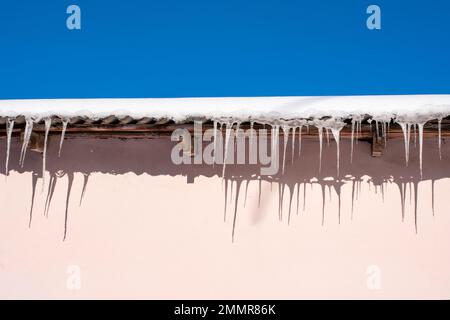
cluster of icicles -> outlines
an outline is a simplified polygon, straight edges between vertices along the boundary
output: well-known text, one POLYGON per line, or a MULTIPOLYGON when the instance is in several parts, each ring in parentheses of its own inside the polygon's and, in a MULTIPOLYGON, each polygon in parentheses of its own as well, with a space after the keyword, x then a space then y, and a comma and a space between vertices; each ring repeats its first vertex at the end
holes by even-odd
MULTIPOLYGON (((255 123, 271 126, 271 142, 272 152, 278 152, 280 140, 279 133, 281 129, 283 136, 283 152, 281 173, 285 174, 286 152, 288 148, 289 136, 291 136, 291 162, 294 162, 295 149, 298 144, 298 157, 301 155, 302 143, 302 132, 305 127, 308 134, 311 125, 318 129, 319 146, 319 174, 322 168, 322 156, 324 133, 325 132, 328 145, 332 134, 336 144, 337 177, 339 174, 340 150, 340 132, 346 125, 343 119, 330 118, 326 119, 300 120, 250 121, 249 149, 252 150, 253 138, 253 128, 255 123), (298 131, 298 143, 295 140, 298 131)), ((411 134, 414 133, 414 142, 417 143, 417 135, 419 142, 419 156, 420 178, 422 178, 422 162, 424 126, 429 120, 438 119, 438 136, 439 158, 442 159, 441 148, 441 124, 443 117, 436 117, 425 119, 407 119, 387 117, 383 119, 366 118, 362 116, 351 116, 351 136, 350 163, 354 162, 353 157, 354 146, 362 135, 362 123, 365 119, 370 126, 371 133, 378 139, 384 139, 384 145, 386 145, 391 123, 395 122, 401 127, 404 139, 405 157, 406 166, 408 166, 411 134)), ((234 126, 237 133, 243 121, 219 119, 214 121, 214 142, 218 135, 222 135, 225 129, 225 145, 224 150, 225 158, 223 162, 222 176, 225 186, 224 222, 226 219, 228 192, 228 181, 231 181, 231 189, 230 204, 233 196, 233 181, 225 176, 226 164, 226 156, 233 140, 234 126)), ((232 224, 232 240, 234 242, 240 182, 236 181, 234 212, 232 224)), ((361 181, 352 180, 352 216, 356 190, 356 200, 361 190, 361 181)), ((279 186, 279 206, 278 213, 281 221, 283 198, 285 191, 285 184, 279 186)), ((402 184, 400 191, 401 197, 402 219, 405 215, 405 204, 406 184, 402 184)), ((322 225, 324 224, 325 214, 325 190, 322 186, 322 225)), ((293 190, 290 194, 288 224, 290 220, 293 195, 293 190)), ((305 210, 306 194, 306 181, 303 188, 303 210, 305 210)), ((415 228, 417 233, 417 199, 415 199, 415 228)), ((248 179, 245 189, 244 207, 247 200, 247 193, 249 182, 248 179)), ((297 188, 297 215, 298 213, 300 184, 297 188)), ((260 204, 261 192, 261 178, 259 184, 259 191, 258 208, 260 204)), ((383 184, 381 185, 381 192, 384 200, 383 184)), ((417 198, 417 184, 414 193, 417 198)), ((434 213, 434 195, 433 197, 433 215, 434 213)), ((340 202, 339 204, 339 222, 340 220, 340 202)), ((329 190, 331 199, 331 186, 329 190)), ((410 201, 412 193, 410 189, 410 201)), ((374 191, 377 192, 377 186, 374 191)))
MULTIPOLYGON (((289 121, 283 120, 251 120, 250 123, 249 149, 251 150, 254 142, 253 129, 255 123, 271 126, 271 150, 278 150, 279 138, 279 133, 281 128, 284 137, 283 142, 284 146, 283 153, 283 159, 282 172, 284 175, 286 159, 286 152, 290 132, 292 135, 292 141, 291 145, 292 151, 292 163, 294 160, 295 147, 296 143, 295 140, 297 129, 299 133, 298 152, 299 156, 301 152, 301 138, 303 126, 305 127, 308 134, 310 126, 316 126, 319 133, 319 142, 320 146, 319 157, 319 173, 321 169, 323 139, 323 131, 325 130, 328 142, 329 144, 330 130, 337 144, 337 166, 339 175, 339 148, 340 132, 345 125, 343 120, 331 118, 326 120, 317 119, 312 121, 306 120, 293 120, 289 121)), ((225 177, 226 163, 229 146, 233 138, 232 134, 234 125, 236 127, 236 131, 238 131, 242 121, 232 120, 214 120, 213 136, 215 142, 217 139, 217 134, 222 134, 225 127, 225 141, 222 177, 225 177)), ((361 118, 357 118, 360 120, 352 120, 352 130, 354 130, 353 121, 359 124, 356 128, 356 138, 361 130, 361 118)), ((352 133, 352 153, 353 149, 353 131, 352 133)))
MULTIPOLYGON (((278 153, 280 139, 279 134, 282 130, 283 136, 282 175, 285 171, 286 155, 289 137, 291 135, 291 146, 292 162, 294 162, 294 155, 297 145, 299 157, 302 149, 302 132, 304 127, 308 133, 311 126, 316 127, 318 131, 319 145, 319 173, 322 168, 322 154, 324 135, 324 131, 328 145, 332 135, 337 145, 337 175, 339 176, 340 149, 339 148, 341 131, 346 125, 343 119, 332 118, 307 120, 301 119, 292 120, 272 119, 247 119, 250 123, 249 150, 254 142, 253 136, 254 132, 253 128, 255 123, 270 126, 271 130, 271 148, 278 153), (295 140, 298 134, 298 142, 295 140)), ((351 116, 351 138, 350 161, 352 163, 354 146, 362 135, 362 122, 367 121, 377 138, 384 138, 386 144, 391 122, 397 122, 402 129, 404 140, 406 165, 408 165, 411 136, 413 131, 415 141, 418 133, 420 160, 420 178, 422 176, 423 129, 426 122, 434 119, 438 119, 438 137, 439 155, 441 159, 441 123, 444 116, 425 119, 408 119, 388 117, 381 119, 368 118, 362 115, 351 116)), ((52 117, 41 119, 26 118, 22 146, 19 161, 19 165, 23 167, 34 124, 43 121, 45 130, 42 169, 42 182, 44 188, 45 182, 46 162, 48 137, 52 123, 52 117)), ((234 142, 233 136, 239 129, 244 120, 232 119, 213 119, 214 123, 213 136, 215 142, 218 135, 223 135, 225 130, 225 141, 224 152, 225 158, 223 162, 222 177, 226 180, 226 167, 228 150, 234 142)), ((9 160, 12 134, 14 129, 16 118, 8 118, 6 122, 7 141, 6 156, 6 177, 9 172, 9 160)), ((67 118, 61 118, 62 126, 58 156, 60 157, 67 127, 71 119, 67 118)), ((236 211, 233 223, 233 239, 236 220, 236 211)), ((401 191, 403 202, 405 191, 402 187, 401 191)), ((401 209, 404 210, 404 204, 401 209)))
MULTIPOLYGON (((34 123, 41 121, 38 119, 26 118, 25 122, 25 126, 22 146, 21 149, 21 153, 19 159, 19 166, 24 167, 25 159, 32 132, 34 123)), ((48 137, 52 122, 52 118, 44 118, 45 132, 42 167, 42 171, 43 187, 45 184, 46 158, 48 137)), ((15 120, 8 118, 6 124, 7 137, 6 160, 5 173, 8 177, 9 169, 9 161, 11 141, 12 133, 14 128, 15 120)), ((60 157, 65 135, 68 124, 71 119, 62 119, 62 130, 60 142, 59 147, 58 157, 60 157)))
MULTIPOLYGON (((323 133, 325 131, 328 144, 330 139, 330 131, 336 143, 337 147, 337 174, 339 177, 340 141, 340 132, 345 126, 343 119, 333 118, 326 119, 300 120, 265 120, 250 119, 250 134, 253 135, 253 127, 254 123, 258 123, 271 126, 271 144, 272 150, 278 150, 279 138, 279 133, 282 129, 284 144, 282 166, 282 175, 284 173, 286 158, 286 153, 289 136, 291 133, 292 162, 294 161, 295 140, 296 134, 298 129, 298 153, 300 156, 301 150, 301 133, 304 126, 309 133, 309 127, 313 126, 317 127, 319 140, 319 172, 321 171, 322 163, 323 133)), ((370 118, 366 120, 371 126, 372 131, 372 123, 375 123, 376 138, 382 137, 386 140, 388 135, 391 122, 394 121, 399 124, 403 131, 405 151, 405 160, 408 166, 411 135, 413 129, 415 138, 417 131, 419 136, 420 170, 420 175, 422 178, 423 129, 426 122, 432 119, 415 119, 411 121, 400 118, 387 117, 383 119, 376 119, 370 118)), ((230 143, 233 139, 233 128, 235 125, 238 130, 243 121, 234 119, 214 119, 214 141, 216 141, 217 134, 222 134, 225 128, 225 142, 224 153, 225 157, 223 164, 222 176, 225 177, 226 165, 226 157, 230 143)), ((41 119, 26 118, 23 141, 19 161, 19 165, 23 167, 34 123, 40 122, 41 119)), ((353 162, 353 155, 354 143, 357 143, 360 135, 362 122, 365 117, 362 115, 356 115, 351 117, 351 141, 350 162, 353 162)), ((6 175, 8 175, 9 156, 10 152, 11 138, 15 123, 15 119, 8 118, 6 123, 7 129, 6 175)), ((52 121, 52 117, 44 118, 45 131, 45 135, 42 166, 43 172, 42 176, 44 181, 46 166, 46 157, 48 136, 52 121)), ((62 131, 60 141, 58 156, 60 156, 67 127, 70 119, 64 118, 62 121, 62 131)), ((433 117, 438 119, 438 137, 439 155, 441 159, 441 123, 443 116, 433 117)), ((249 136, 249 148, 251 148, 253 141, 253 137, 249 136)))
MULTIPOLYGON (((340 132, 346 125, 343 119, 335 118, 328 118, 326 119, 300 120, 250 120, 250 128, 249 147, 250 151, 253 141, 253 127, 255 123, 271 126, 271 144, 272 150, 278 150, 280 128, 283 133, 283 149, 282 172, 284 175, 289 136, 291 133, 292 163, 294 160, 294 154, 296 142, 296 133, 298 132, 298 153, 300 156, 301 150, 302 129, 305 127, 308 134, 310 126, 316 127, 318 131, 319 143, 319 173, 321 172, 322 164, 323 134, 326 133, 327 142, 329 145, 330 137, 330 131, 336 143, 337 149, 336 162, 337 160, 337 176, 339 176, 340 148, 340 132)), ((425 119, 404 119, 401 117, 385 117, 382 119, 369 118, 366 120, 370 125, 370 129, 375 131, 377 139, 383 138, 386 145, 391 123, 394 122, 398 123, 402 130, 404 138, 405 154, 405 160, 406 166, 408 166, 411 135, 412 129, 416 140, 419 135, 419 157, 420 177, 422 178, 423 131, 425 123, 433 119, 438 119, 438 137, 439 157, 442 158, 441 151, 441 123, 444 116, 438 116, 425 119)), ((233 127, 236 126, 236 131, 238 131, 242 121, 236 120, 214 120, 214 141, 216 141, 217 134, 222 134, 225 127, 225 145, 224 150, 225 158, 223 162, 223 166, 222 177, 225 177, 226 163, 226 157, 232 138, 233 127)), ((366 116, 362 115, 351 116, 351 137, 350 164, 353 160, 353 154, 354 144, 358 142, 361 132, 362 123, 366 116)))

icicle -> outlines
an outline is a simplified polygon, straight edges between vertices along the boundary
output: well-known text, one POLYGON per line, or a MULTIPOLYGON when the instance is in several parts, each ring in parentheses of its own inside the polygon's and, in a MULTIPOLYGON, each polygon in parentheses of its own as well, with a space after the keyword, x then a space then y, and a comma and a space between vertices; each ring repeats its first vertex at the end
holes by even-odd
POLYGON ((330 142, 329 130, 327 127, 325 130, 326 132, 327 146, 329 146, 330 142))
POLYGON ((214 143, 213 148, 213 168, 214 168, 216 161, 217 143, 217 126, 218 122, 219 121, 215 120, 213 122, 213 139, 214 143))
POLYGON ((231 139, 231 132, 233 124, 233 122, 227 122, 225 125, 226 134, 225 141, 224 157, 222 173, 222 179, 226 178, 225 177, 226 164, 227 160, 229 144, 231 139))
POLYGON ((30 140, 33 127, 33 121, 31 118, 27 118, 26 121, 26 126, 25 126, 23 142, 22 146, 21 153, 19 161, 19 166, 20 164, 22 168, 23 167, 28 145, 30 140))
POLYGON ((354 137, 355 123, 353 119, 352 118, 351 125, 351 146, 350 159, 350 163, 352 163, 353 159, 353 155, 354 141, 354 137))
POLYGON ((64 140, 67 127, 70 120, 68 119, 64 119, 62 122, 62 129, 60 141, 58 156, 59 157, 61 156, 61 152, 64 140))
POLYGON ((416 124, 412 124, 414 131, 414 146, 416 149, 417 145, 417 131, 416 126, 417 126, 416 124))
POLYGON ((292 129, 292 134, 291 151, 291 162, 293 165, 294 161, 295 145, 295 139, 296 129, 295 125, 292 129))
POLYGON ((234 136, 236 140, 236 143, 233 143, 234 149, 234 154, 237 154, 238 143, 237 142, 239 132, 241 123, 242 122, 238 121, 234 123, 236 123, 236 128, 234 132, 233 133, 234 136))
MULTIPOLYGON (((215 120, 213 122, 213 135, 214 141, 216 141, 217 133, 217 128, 218 122, 219 121, 215 120)), ((216 145, 215 143, 214 146, 216 145)))
POLYGON ((408 162, 409 160, 410 148, 410 144, 411 128, 411 124, 408 124, 406 125, 407 129, 407 136, 408 152, 408 162))
POLYGON ((419 158, 420 172, 420 176, 422 180, 422 167, 423 159, 422 161, 423 155, 423 131, 424 123, 419 123, 421 124, 417 124, 418 129, 419 133, 419 158))
MULTIPOLYGON (((279 155, 279 152, 278 154, 279 148, 279 134, 280 126, 278 125, 272 125, 272 138, 271 145, 272 147, 271 152, 271 156, 272 158, 277 157, 278 159, 279 155), (275 154, 272 153, 275 152, 275 154)), ((283 157, 283 161, 284 163, 284 159, 283 157)), ((284 143, 287 144, 287 142, 284 143)))
POLYGON ((442 118, 439 118, 438 121, 438 140, 439 156, 440 160, 442 160, 441 145, 441 126, 442 118))
POLYGON ((42 177, 42 191, 44 190, 45 182, 46 161, 47 145, 48 140, 48 136, 51 125, 51 118, 47 118, 44 120, 45 126, 45 134, 44 143, 43 158, 42 177))
POLYGON ((341 128, 339 129, 335 128, 331 128, 331 131, 336 142, 337 152, 337 176, 339 176, 340 157, 340 134, 341 128))
POLYGON ((410 129, 409 124, 405 123, 399 123, 400 126, 402 130, 404 138, 405 157, 405 161, 407 167, 408 166, 409 158, 409 137, 410 129))
POLYGON ((285 165, 286 151, 288 143, 290 127, 285 125, 282 126, 284 142, 283 156, 282 173, 283 175, 285 171, 285 165))
POLYGON ((252 120, 250 123, 250 129, 249 146, 249 155, 252 152, 253 148, 253 133, 254 123, 252 120))
POLYGON ((299 149, 298 154, 300 158, 301 153, 302 141, 302 126, 300 126, 299 129, 299 145, 298 143, 299 149))
POLYGON ((319 153, 319 174, 321 171, 322 153, 323 133, 322 130, 322 126, 318 126, 319 142, 319 148, 320 146, 319 153))
POLYGON ((5 177, 7 177, 9 172, 9 167, 8 169, 9 163, 10 149, 11 143, 11 139, 15 121, 14 119, 9 119, 8 117, 7 122, 7 145, 6 156, 5 173, 5 177))

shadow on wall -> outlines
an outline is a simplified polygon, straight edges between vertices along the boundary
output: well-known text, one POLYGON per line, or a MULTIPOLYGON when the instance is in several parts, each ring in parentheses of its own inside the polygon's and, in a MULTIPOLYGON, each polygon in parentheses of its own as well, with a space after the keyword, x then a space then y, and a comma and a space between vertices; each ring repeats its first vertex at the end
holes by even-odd
MULTIPOLYGON (((300 156, 298 145, 295 145, 293 158, 290 139, 286 152, 286 168, 284 174, 279 173, 274 176, 260 176, 260 165, 227 165, 224 182, 224 219, 227 219, 227 211, 231 212, 233 221, 233 239, 239 200, 247 202, 247 192, 249 184, 256 182, 259 186, 258 207, 263 204, 264 197, 261 193, 261 185, 263 181, 276 184, 279 197, 279 206, 278 215, 280 220, 287 219, 289 224, 292 212, 299 210, 299 202, 304 208, 307 200, 308 185, 319 184, 322 191, 322 224, 325 219, 325 193, 334 189, 338 196, 340 217, 341 189, 344 184, 351 184, 352 209, 360 191, 362 183, 368 183, 383 195, 388 184, 392 183, 397 186, 400 194, 402 218, 405 214, 405 200, 407 192, 414 198, 415 229, 417 233, 417 213, 418 183, 422 180, 432 180, 432 209, 434 215, 434 185, 436 180, 450 177, 450 150, 442 140, 442 160, 439 159, 438 143, 437 139, 428 139, 424 141, 424 155, 423 176, 420 180, 419 165, 419 146, 411 145, 409 166, 405 165, 404 146, 403 140, 389 140, 383 157, 375 158, 370 155, 370 143, 360 142, 354 146, 353 163, 350 163, 350 141, 342 141, 340 148, 340 174, 337 178, 336 143, 332 140, 324 143, 321 172, 319 174, 319 143, 315 140, 303 140, 300 156), (289 208, 283 208, 284 195, 289 195, 289 208), (233 199, 232 207, 226 206, 233 199)), ((69 202, 75 173, 83 173, 84 183, 80 198, 80 206, 88 189, 89 178, 92 173, 101 173, 119 175, 132 172, 137 175, 146 174, 153 176, 186 176, 186 183, 195 183, 195 178, 201 176, 210 177, 222 175, 222 165, 174 165, 171 159, 171 152, 176 143, 171 141, 169 137, 150 139, 140 139, 132 140, 75 138, 68 137, 63 146, 61 157, 58 157, 59 137, 55 135, 50 137, 48 145, 46 171, 50 178, 46 185, 45 215, 48 215, 56 185, 61 177, 68 175, 68 185, 66 197, 64 240, 67 235, 67 227, 69 212, 69 202)), ((12 142, 9 163, 10 171, 25 172, 32 172, 32 196, 30 200, 29 225, 32 226, 34 198, 38 182, 42 176, 42 154, 28 151, 23 168, 19 164, 21 144, 17 137, 12 142)), ((6 150, 6 142, 4 138, 0 142, 0 150, 6 150)), ((280 143, 280 169, 282 165, 283 147, 280 143)), ((5 163, 5 151, 0 158, 5 163)))

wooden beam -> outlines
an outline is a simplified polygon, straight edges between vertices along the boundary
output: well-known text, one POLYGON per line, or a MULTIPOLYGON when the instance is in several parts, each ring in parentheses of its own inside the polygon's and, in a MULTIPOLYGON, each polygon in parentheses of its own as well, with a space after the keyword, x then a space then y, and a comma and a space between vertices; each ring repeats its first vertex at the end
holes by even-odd
MULTIPOLYGON (((193 123, 177 124, 163 121, 157 122, 151 119, 147 118, 132 124, 121 123, 103 124, 79 122, 81 119, 76 120, 68 125, 66 133, 68 138, 73 137, 81 137, 122 138, 153 138, 161 136, 170 136, 174 130, 180 128, 188 130, 192 135, 194 128, 193 123)), ((373 131, 368 124, 363 124, 358 139, 361 140, 372 141, 373 137, 373 131)), ((438 136, 438 132, 436 124, 428 122, 424 129, 424 138, 433 138, 438 136)), ((403 139, 403 133, 401 129, 398 125, 391 125, 387 139, 403 139)), ((304 127, 302 131, 302 138, 309 139, 318 139, 318 132, 316 128, 311 126, 308 133, 304 127)), ((350 139, 351 135, 351 130, 349 124, 341 130, 340 135, 342 139, 350 139)), ((441 136, 444 138, 450 136, 450 122, 442 126, 441 136)), ((62 127, 60 123, 50 128, 50 135, 57 135, 61 134, 62 127)), ((34 124, 33 132, 43 134, 45 130, 44 124, 34 124)), ((20 135, 23 130, 23 126, 16 126, 13 131, 14 136, 20 135)), ((0 138, 6 137, 6 127, 0 128, 0 138)), ((203 124, 203 130, 211 129, 213 126, 210 122, 203 124)), ((240 127, 244 130, 249 129, 250 125, 244 125, 240 127)), ((255 124, 254 129, 258 130, 263 127, 255 124)), ((271 133, 269 129, 267 132, 270 137, 271 133)), ((282 129, 279 135, 283 135, 282 129)), ((296 134, 300 135, 297 129, 296 134)), ((128 118, 125 122, 130 121, 128 118)))

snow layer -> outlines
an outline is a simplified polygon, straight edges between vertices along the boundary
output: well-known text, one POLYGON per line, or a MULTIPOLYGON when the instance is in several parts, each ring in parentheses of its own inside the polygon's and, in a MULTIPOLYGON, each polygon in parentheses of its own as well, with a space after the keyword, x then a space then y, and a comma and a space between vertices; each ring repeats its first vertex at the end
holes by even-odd
POLYGON ((368 115, 380 120, 392 118, 401 119, 406 122, 421 119, 427 120, 450 115, 450 95, 377 95, 375 96, 321 96, 287 97, 256 97, 222 98, 178 98, 132 99, 55 99, 33 100, 0 100, 0 117, 8 117, 25 116, 40 119, 51 116, 58 116, 64 118, 78 116, 97 119, 109 116, 141 118, 145 117, 173 119, 179 121, 194 117, 202 117, 213 119, 228 117, 245 120, 250 119, 273 119, 318 118, 326 116, 338 118, 346 118, 358 115, 368 115))

